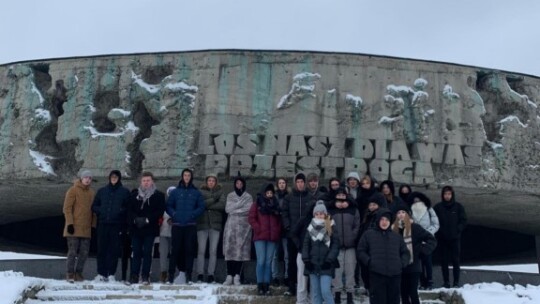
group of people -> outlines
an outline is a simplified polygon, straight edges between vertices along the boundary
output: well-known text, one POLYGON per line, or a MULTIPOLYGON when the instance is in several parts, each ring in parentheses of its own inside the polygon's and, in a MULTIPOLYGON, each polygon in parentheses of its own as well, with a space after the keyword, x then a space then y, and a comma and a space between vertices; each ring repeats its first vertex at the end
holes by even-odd
POLYGON ((441 265, 445 287, 450 287, 448 265, 453 263, 453 286, 459 285, 460 236, 466 225, 466 216, 463 206, 455 200, 454 190, 449 186, 442 187, 441 202, 432 207, 430 199, 421 192, 413 192, 409 185, 401 185, 396 196, 393 181, 384 181, 379 184, 367 174, 361 178, 356 172, 349 173, 345 181, 331 177, 327 188, 319 185, 319 175, 298 173, 294 178, 291 190, 285 178, 278 178, 275 184, 265 183, 254 199, 248 192, 246 180, 239 175, 233 181, 233 191, 225 195, 216 175, 209 174, 199 188, 193 184, 193 171, 184 169, 178 186, 168 188, 166 195, 155 188, 153 174, 143 171, 139 187, 131 191, 122 186, 120 171, 111 171, 108 184, 94 193, 91 187, 92 175, 90 171, 82 171, 79 178, 66 194, 64 209, 66 223, 64 231, 68 246, 67 281, 83 281, 82 272, 88 252, 92 227, 97 227, 97 280, 113 280, 121 252, 121 235, 130 235, 132 254, 129 283, 149 284, 154 240, 159 236, 161 282, 191 283, 195 257, 197 262, 196 271, 198 281, 214 282, 218 244, 222 236, 227 272, 223 285, 240 285, 243 262, 251 260, 251 245, 255 247, 257 288, 260 295, 271 295, 270 283, 282 281, 289 286, 286 294, 296 296, 297 303, 309 303, 308 293, 312 303, 340 303, 344 294, 348 303, 353 303, 353 291, 360 283, 360 276, 372 303, 400 303, 419 303, 417 288, 432 288, 432 253, 437 245, 442 249, 441 265), (284 257, 284 271, 280 278, 278 259, 279 255, 284 257), (208 245, 208 264, 205 270, 205 256, 208 245))

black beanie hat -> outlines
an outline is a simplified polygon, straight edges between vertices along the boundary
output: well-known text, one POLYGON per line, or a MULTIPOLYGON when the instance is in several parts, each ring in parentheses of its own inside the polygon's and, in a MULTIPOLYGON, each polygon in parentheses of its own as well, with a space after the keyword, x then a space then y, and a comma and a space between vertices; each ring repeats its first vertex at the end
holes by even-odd
POLYGON ((380 208, 387 208, 387 203, 385 198, 383 194, 379 192, 377 192, 370 196, 368 200, 368 204, 371 203, 375 203, 380 206, 378 207, 380 208))
POLYGON ((298 173, 295 177, 295 183, 297 179, 298 180, 303 180, 304 182, 306 181, 306 177, 304 173, 298 173))
POLYGON ((345 188, 341 187, 339 187, 335 192, 335 197, 333 198, 337 198, 338 193, 339 194, 343 194, 348 195, 348 194, 345 188))
POLYGON ((399 211, 404 211, 410 216, 412 216, 412 212, 410 208, 405 204, 398 204, 395 210, 396 215, 399 211))

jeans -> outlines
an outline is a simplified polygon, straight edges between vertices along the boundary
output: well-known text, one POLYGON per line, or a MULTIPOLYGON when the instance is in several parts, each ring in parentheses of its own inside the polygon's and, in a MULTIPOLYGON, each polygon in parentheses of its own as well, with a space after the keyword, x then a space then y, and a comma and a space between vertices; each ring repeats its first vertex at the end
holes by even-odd
POLYGON ((288 278, 288 267, 289 259, 288 250, 287 246, 288 242, 286 238, 282 238, 277 244, 275 252, 272 263, 272 277, 275 279, 280 277, 279 272, 280 274, 279 267, 279 255, 280 251, 283 251, 284 263, 283 279, 284 278, 288 278))
POLYGON ((100 224, 97 228, 97 273, 105 277, 111 276, 115 276, 121 249, 121 240, 120 236, 121 228, 121 224, 100 224))
POLYGON ((271 265, 277 243, 269 241, 264 241, 256 241, 254 242, 256 253, 257 258, 256 271, 257 283, 270 283, 271 277, 271 265))
POLYGON ((90 247, 90 238, 70 237, 66 237, 68 250, 67 255, 67 261, 66 261, 68 273, 82 273, 84 268, 85 263, 88 256, 89 251, 90 247))
POLYGON ((209 241, 209 257, 207 273, 209 275, 214 275, 215 270, 216 266, 217 256, 217 247, 219 242, 220 236, 220 231, 213 229, 197 230, 198 253, 197 258, 197 272, 200 276, 204 274, 205 256, 207 245, 207 241, 209 241))
POLYGON ((311 303, 314 304, 322 304, 324 299, 324 304, 334 304, 334 300, 331 288, 332 277, 328 275, 324 275, 310 274, 309 277, 310 281, 311 303))
POLYGON ((155 236, 140 236, 132 235, 132 244, 133 256, 131 266, 131 277, 138 276, 140 272, 143 278, 149 278, 152 260, 152 253, 155 236), (141 260, 142 262, 142 272, 141 269, 141 260))

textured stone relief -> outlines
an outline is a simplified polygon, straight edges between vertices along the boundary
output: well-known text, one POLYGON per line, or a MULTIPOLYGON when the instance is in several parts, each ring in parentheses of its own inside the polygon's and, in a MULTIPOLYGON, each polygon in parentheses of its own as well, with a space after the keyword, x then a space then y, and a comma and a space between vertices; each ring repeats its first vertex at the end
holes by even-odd
POLYGON ((288 56, 212 53, 145 55, 29 63, 0 67, 0 174, 2 178, 31 178, 70 179, 82 168, 94 170, 95 174, 106 176, 113 167, 133 177, 148 169, 158 176, 177 177, 183 168, 192 167, 200 175, 212 172, 229 176, 238 174, 256 177, 292 176, 299 171, 318 173, 325 178, 335 176, 342 177, 349 171, 372 174, 376 178, 423 185, 448 183, 465 186, 528 189, 540 176, 540 116, 538 112, 538 79, 464 67, 446 75, 442 64, 426 65, 419 74, 413 62, 403 65, 403 70, 394 70, 396 59, 388 59, 376 68, 355 59, 363 56, 347 55, 331 55, 348 59, 330 62, 321 55, 288 56))

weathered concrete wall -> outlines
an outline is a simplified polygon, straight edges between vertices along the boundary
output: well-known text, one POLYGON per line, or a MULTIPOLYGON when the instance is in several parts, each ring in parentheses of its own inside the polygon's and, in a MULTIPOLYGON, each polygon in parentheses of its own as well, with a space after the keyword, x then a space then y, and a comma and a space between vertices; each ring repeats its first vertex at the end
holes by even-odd
POLYGON ((360 55, 298 52, 236 51, 208 51, 198 52, 113 56, 42 61, 0 66, 0 180, 38 179, 69 180, 82 168, 92 169, 97 176, 106 176, 112 168, 119 168, 129 176, 135 176, 143 170, 149 170, 162 177, 177 177, 183 168, 192 166, 200 177, 209 171, 235 176, 239 170, 243 175, 264 177, 291 176, 297 171, 318 172, 324 177, 341 176, 351 170, 370 173, 377 178, 422 185, 450 184, 463 187, 516 190, 540 193, 536 185, 540 175, 540 118, 538 110, 540 79, 485 69, 437 63, 360 55))

